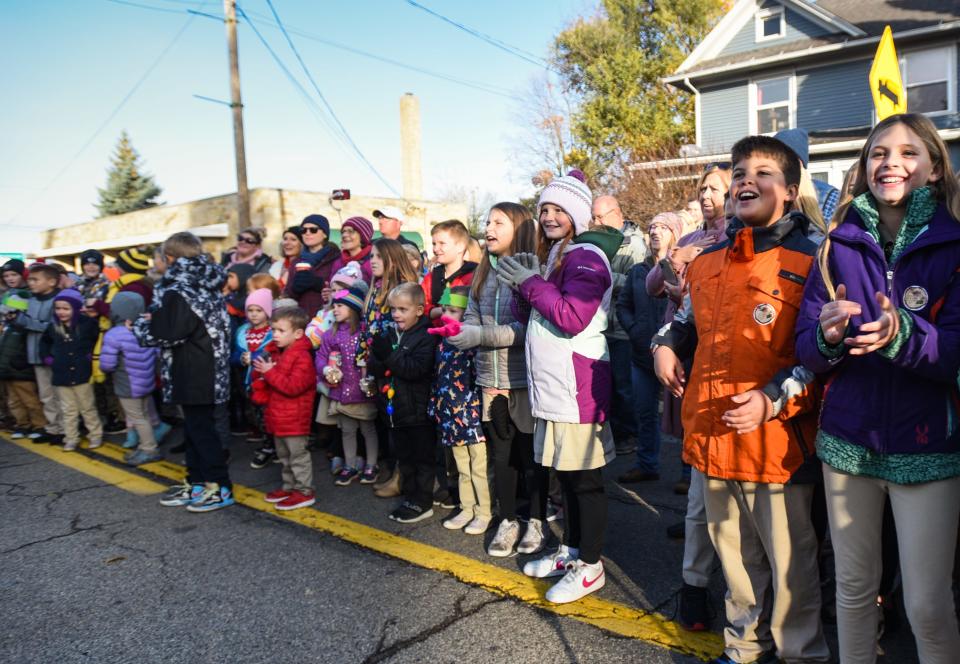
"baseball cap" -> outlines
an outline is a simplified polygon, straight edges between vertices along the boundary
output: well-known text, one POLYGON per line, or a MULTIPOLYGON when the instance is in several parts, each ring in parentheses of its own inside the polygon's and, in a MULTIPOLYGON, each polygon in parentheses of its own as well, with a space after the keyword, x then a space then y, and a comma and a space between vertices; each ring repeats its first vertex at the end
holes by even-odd
POLYGON ((386 206, 373 211, 372 215, 376 218, 380 218, 383 217, 396 219, 402 222, 405 222, 405 216, 403 212, 400 208, 393 206, 386 206))

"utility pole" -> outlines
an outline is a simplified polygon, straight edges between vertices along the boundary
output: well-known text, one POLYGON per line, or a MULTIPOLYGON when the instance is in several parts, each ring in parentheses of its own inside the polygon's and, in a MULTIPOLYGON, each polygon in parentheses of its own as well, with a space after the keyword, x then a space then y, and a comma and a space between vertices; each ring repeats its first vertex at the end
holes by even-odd
POLYGON ((230 73, 231 103, 233 122, 237 184, 238 230, 250 227, 250 216, 249 193, 247 183, 243 121, 243 108, 241 99, 237 41, 237 35, 236 4, 235 0, 224 0, 224 13, 227 35, 230 73))

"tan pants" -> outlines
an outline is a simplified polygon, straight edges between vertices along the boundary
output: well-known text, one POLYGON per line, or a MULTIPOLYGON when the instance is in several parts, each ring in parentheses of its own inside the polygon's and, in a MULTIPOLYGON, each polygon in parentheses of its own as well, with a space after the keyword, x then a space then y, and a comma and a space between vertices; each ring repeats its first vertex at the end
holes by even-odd
POLYGON ((835 552, 837 587, 837 622, 840 660, 845 664, 872 664, 877 658, 877 616, 876 599, 882 577, 881 534, 885 501, 889 497, 896 527, 905 608, 917 646, 918 659, 923 664, 945 664, 957 662, 960 655, 960 639, 951 586, 960 510, 960 477, 909 485, 898 485, 875 478, 845 474, 824 464, 824 478, 833 547, 835 552))
POLYGON ((121 406, 127 422, 127 426, 135 429, 139 437, 139 450, 146 453, 152 454, 156 452, 158 446, 155 438, 149 410, 150 397, 130 398, 118 397, 121 406))
POLYGON ((491 515, 490 478, 488 472, 488 466, 486 444, 482 442, 468 445, 454 446, 450 448, 455 460, 459 478, 459 494, 461 510, 480 518, 489 520, 491 515))
POLYGON ((813 486, 753 483, 708 478, 706 482, 705 501, 708 530, 720 559, 727 584, 726 613, 728 625, 724 630, 726 654, 737 662, 752 662, 763 653, 776 649, 781 660, 787 663, 830 661, 830 653, 823 634, 820 618, 821 606, 817 557, 817 542, 810 518, 813 486))
POLYGON ((43 430, 46 424, 43 408, 38 396, 36 383, 32 381, 6 381, 8 393, 8 405, 18 427, 25 428, 31 428, 39 431, 43 430))
POLYGON ((47 433, 53 435, 63 434, 63 425, 61 408, 57 394, 52 383, 52 369, 49 367, 36 365, 34 369, 37 382, 37 387, 39 398, 43 405, 43 410, 46 422, 45 428, 47 433))
POLYGON ((73 386, 57 386, 55 390, 62 412, 65 444, 76 444, 80 442, 79 423, 81 416, 87 429, 90 442, 95 445, 102 443, 103 437, 102 425, 96 408, 94 390, 92 383, 73 386))
POLYGON ((695 587, 706 588, 709 584, 709 580, 716 557, 713 544, 708 533, 707 522, 704 502, 705 478, 701 471, 691 468, 685 524, 685 534, 682 573, 684 582, 695 587))
POLYGON ((281 464, 282 488, 288 491, 293 490, 309 494, 314 492, 312 459, 310 453, 306 448, 308 436, 278 437, 275 440, 277 454, 281 464))

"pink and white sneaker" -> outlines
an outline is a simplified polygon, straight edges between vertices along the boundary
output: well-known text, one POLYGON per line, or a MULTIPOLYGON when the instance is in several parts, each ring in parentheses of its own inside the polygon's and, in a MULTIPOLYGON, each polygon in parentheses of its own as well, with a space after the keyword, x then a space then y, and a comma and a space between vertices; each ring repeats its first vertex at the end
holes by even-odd
POLYGON ((528 562, 524 565, 523 570, 525 575, 536 578, 546 578, 566 575, 567 567, 576 561, 579 553, 577 549, 573 549, 561 544, 556 552, 540 559, 528 562))
POLYGON ((569 603, 580 599, 603 588, 605 584, 605 574, 602 560, 594 564, 589 564, 577 560, 568 566, 567 571, 563 578, 547 591, 546 596, 547 601, 557 604, 569 603))

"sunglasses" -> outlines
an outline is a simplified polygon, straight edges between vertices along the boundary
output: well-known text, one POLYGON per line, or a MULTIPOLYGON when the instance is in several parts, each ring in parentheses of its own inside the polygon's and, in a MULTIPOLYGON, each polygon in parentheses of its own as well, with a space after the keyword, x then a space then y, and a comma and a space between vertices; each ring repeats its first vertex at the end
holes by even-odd
POLYGON ((708 172, 714 170, 730 170, 732 167, 732 163, 729 161, 724 161, 720 162, 711 162, 705 165, 704 172, 708 172))
POLYGON ((244 244, 255 245, 259 244, 258 240, 245 236, 238 236, 237 241, 244 244))
POLYGON ((306 234, 311 234, 309 235, 315 234, 321 231, 320 227, 312 226, 302 226, 302 231, 306 234))

